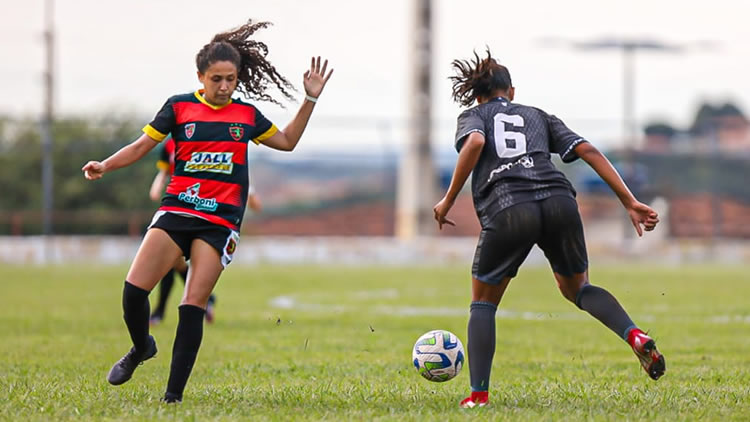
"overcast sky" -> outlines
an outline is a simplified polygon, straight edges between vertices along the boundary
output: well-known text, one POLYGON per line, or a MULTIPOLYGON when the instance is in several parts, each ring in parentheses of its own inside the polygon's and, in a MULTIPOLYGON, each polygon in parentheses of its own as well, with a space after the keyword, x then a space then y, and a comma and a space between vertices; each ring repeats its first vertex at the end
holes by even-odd
MULTIPOLYGON (((198 89, 194 61, 195 54, 214 34, 242 23, 247 18, 273 21, 274 25, 258 35, 270 46, 270 58, 280 71, 302 90, 301 77, 312 54, 329 58, 336 71, 319 103, 304 142, 328 148, 360 141, 364 146, 397 148, 403 137, 402 125, 407 115, 412 13, 409 0, 354 1, 336 0, 263 1, 227 0, 219 2, 187 0, 57 0, 55 14, 57 37, 57 80, 55 107, 58 114, 100 113, 131 113, 148 120, 169 96, 198 89)), ((750 112, 750 3, 729 0, 697 1, 672 0, 615 2, 598 0, 522 1, 435 0, 434 5, 434 92, 435 144, 451 146, 458 106, 450 101, 450 60, 470 57, 472 49, 483 49, 486 44, 510 70, 517 90, 516 102, 535 105, 559 116, 582 135, 607 147, 622 133, 622 59, 618 52, 589 53, 543 46, 538 40, 552 36, 581 41, 608 36, 634 38, 647 37, 676 44, 708 40, 718 44, 718 49, 693 49, 684 54, 638 53, 636 60, 636 116, 640 123, 660 119, 681 126, 688 124, 701 101, 733 101, 750 112)), ((4 23, 0 28, 0 73, 6 93, 0 99, 0 114, 31 115, 40 111, 42 59, 43 0, 0 0, 4 23)), ((298 107, 291 103, 286 110, 262 102, 258 107, 282 127, 298 107)))

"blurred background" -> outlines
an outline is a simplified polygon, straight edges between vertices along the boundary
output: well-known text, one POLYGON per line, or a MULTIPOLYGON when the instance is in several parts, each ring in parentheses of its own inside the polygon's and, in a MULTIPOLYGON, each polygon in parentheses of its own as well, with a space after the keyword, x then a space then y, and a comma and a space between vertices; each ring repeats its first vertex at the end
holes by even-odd
MULTIPOLYGON (((301 76, 314 54, 328 58, 335 70, 297 151, 286 154, 260 146, 253 150, 252 174, 264 210, 246 217, 240 262, 425 263, 450 261, 469 264, 479 226, 467 186, 450 215, 459 224, 437 232, 431 207, 443 196, 457 157, 453 146, 455 119, 461 109, 450 100, 450 62, 489 49, 512 73, 518 103, 536 106, 561 118, 569 127, 605 151, 637 196, 660 211, 662 224, 638 243, 622 208, 607 186, 583 162, 560 166, 576 187, 592 259, 640 258, 673 263, 708 261, 746 262, 750 257, 750 187, 746 181, 750 159, 750 47, 746 20, 750 5, 727 0, 716 0, 710 7, 676 0, 610 3, 591 0, 506 2, 429 0, 363 2, 327 1, 225 1, 220 3, 186 0, 103 2, 88 0, 33 0, 22 3, 0 0, 4 14, 0 47, 4 92, 0 103, 0 263, 99 261, 113 263, 129 262, 158 204, 149 199, 148 190, 156 171, 157 150, 139 162, 93 183, 85 181, 79 169, 88 160, 101 160, 139 136, 140 131, 169 96, 198 89, 194 54, 216 34, 251 19, 272 21, 275 25, 256 35, 270 46, 269 58, 302 91, 301 76)), ((292 118, 299 104, 256 104, 280 128, 292 118)), ((530 260, 543 262, 537 251, 530 260)))

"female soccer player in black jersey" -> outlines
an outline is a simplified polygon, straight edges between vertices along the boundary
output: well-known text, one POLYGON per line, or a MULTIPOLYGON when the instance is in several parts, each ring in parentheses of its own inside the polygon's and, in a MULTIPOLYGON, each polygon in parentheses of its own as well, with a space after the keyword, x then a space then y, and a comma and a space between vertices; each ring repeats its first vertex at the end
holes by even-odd
POLYGON ((199 80, 204 89, 169 98, 150 124, 144 126, 143 135, 102 162, 90 161, 82 169, 87 180, 97 180, 106 173, 135 163, 170 133, 176 142, 175 169, 161 204, 127 274, 123 294, 124 317, 133 345, 129 352, 112 367, 107 378, 111 384, 118 385, 128 381, 139 364, 155 355, 157 350, 154 338, 149 335, 149 293, 180 256, 190 259, 191 267, 181 303, 168 384, 163 400, 167 402, 181 401, 184 389, 197 355, 202 338, 204 314, 208 299, 222 271, 231 261, 239 239, 238 235, 248 196, 248 143, 252 142, 288 152, 295 148, 306 127, 316 102, 332 73, 320 58, 313 58, 309 69, 304 74, 303 83, 306 97, 294 119, 281 131, 267 120, 255 106, 231 97, 236 89, 252 100, 278 102, 265 91, 269 85, 275 85, 286 98, 291 99, 292 86, 267 60, 268 46, 249 37, 256 31, 266 27, 270 23, 249 21, 244 25, 216 36, 197 53, 196 60, 199 80))
POLYGON ((636 326, 614 297, 606 289, 589 284, 587 255, 582 225, 572 185, 550 160, 550 153, 558 153, 565 163, 581 158, 592 167, 613 190, 627 211, 638 235, 654 229, 659 220, 655 211, 635 198, 612 165, 595 147, 565 126, 561 120, 539 109, 514 103, 514 92, 509 71, 494 60, 488 50, 486 59, 475 54, 473 62, 454 60, 453 99, 467 108, 458 118, 455 145, 459 156, 447 194, 434 208, 434 216, 440 228, 445 224, 454 225, 447 215, 466 180, 472 171, 472 191, 474 203, 482 228, 476 249, 472 271, 472 300, 468 331, 468 361, 470 369, 471 395, 461 402, 462 408, 487 405, 491 365, 495 350, 495 313, 505 290, 535 243, 544 251, 563 296, 599 320, 629 343, 649 376, 656 381, 665 371, 665 358, 657 351, 654 341, 636 326))

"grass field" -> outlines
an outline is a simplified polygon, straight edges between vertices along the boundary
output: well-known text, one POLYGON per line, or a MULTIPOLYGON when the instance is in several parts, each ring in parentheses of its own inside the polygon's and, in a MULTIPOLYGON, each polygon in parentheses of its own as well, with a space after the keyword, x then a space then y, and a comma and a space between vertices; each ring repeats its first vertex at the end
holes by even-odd
POLYGON ((466 268, 404 268, 230 267, 218 285, 217 323, 205 329, 203 344, 182 405, 165 405, 158 402, 166 386, 179 294, 173 295, 165 323, 152 330, 161 352, 141 367, 130 382, 117 388, 106 384, 105 376, 110 367, 130 346, 119 306, 125 268, 75 266, 38 268, 2 265, 0 269, 0 420, 106 419, 111 420, 230 420, 460 420, 749 420, 750 412, 750 278, 746 268, 694 267, 679 269, 594 267, 591 280, 612 290, 643 329, 650 329, 667 359, 667 373, 658 383, 648 379, 627 345, 593 319, 562 299, 546 269, 527 269, 512 283, 498 316, 498 346, 493 368, 491 407, 464 411, 456 405, 468 393, 468 369, 446 384, 431 383, 418 376, 411 363, 411 347, 418 336, 431 329, 449 329, 465 342, 470 288, 466 268))

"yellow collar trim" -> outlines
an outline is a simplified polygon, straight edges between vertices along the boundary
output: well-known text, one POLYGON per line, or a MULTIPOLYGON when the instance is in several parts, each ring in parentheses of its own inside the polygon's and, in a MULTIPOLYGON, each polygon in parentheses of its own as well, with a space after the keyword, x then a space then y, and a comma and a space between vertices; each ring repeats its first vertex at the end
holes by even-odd
POLYGON ((214 110, 218 110, 223 108, 233 103, 231 97, 227 104, 219 106, 213 105, 208 102, 207 101, 202 94, 203 94, 204 90, 200 88, 200 90, 195 91, 194 95, 200 102, 214 110))

